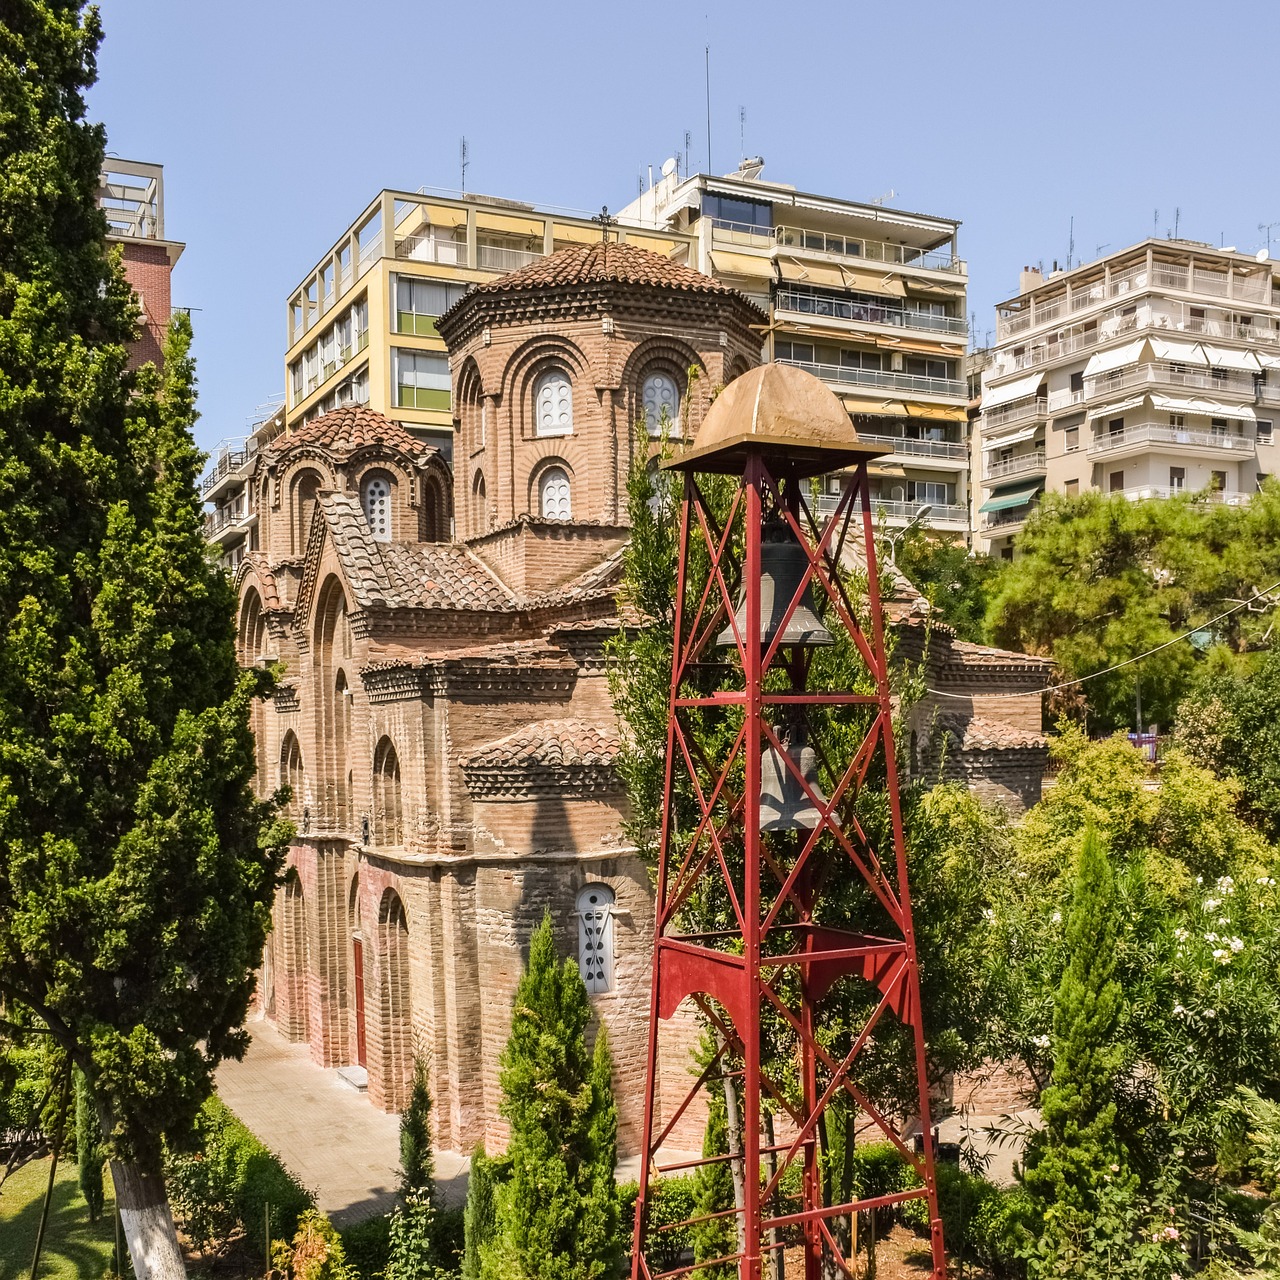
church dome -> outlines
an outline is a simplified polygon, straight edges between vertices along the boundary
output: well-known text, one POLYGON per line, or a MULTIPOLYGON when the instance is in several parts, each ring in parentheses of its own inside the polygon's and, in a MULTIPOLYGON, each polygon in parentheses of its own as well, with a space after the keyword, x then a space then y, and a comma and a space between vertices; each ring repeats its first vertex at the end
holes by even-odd
POLYGON ((364 448, 374 446, 390 447, 413 458, 435 450, 413 437, 401 424, 363 405, 347 405, 313 419, 288 434, 277 437, 269 447, 269 452, 278 456, 295 448, 307 445, 322 448, 337 455, 350 455, 364 448))

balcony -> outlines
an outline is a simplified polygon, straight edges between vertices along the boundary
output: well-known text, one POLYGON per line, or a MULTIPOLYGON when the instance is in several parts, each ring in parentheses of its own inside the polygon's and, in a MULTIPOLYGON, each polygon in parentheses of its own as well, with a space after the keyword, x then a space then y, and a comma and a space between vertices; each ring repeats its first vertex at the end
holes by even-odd
POLYGON ((1255 454, 1255 440, 1250 436, 1214 431, 1193 430, 1157 423, 1140 423, 1127 426, 1121 431, 1100 433, 1089 442, 1087 453, 1091 456, 1116 454, 1120 451, 1150 445, 1208 451, 1212 453, 1232 453, 1239 456, 1255 454))
POLYGON ((224 441, 215 447, 212 465, 200 480, 200 492, 203 499, 210 500, 217 491, 221 491, 229 482, 241 479, 244 468, 256 455, 257 447, 252 438, 224 441))
POLYGON ((1049 414, 1059 414, 1083 405, 1086 399, 1086 395, 1083 389, 1060 389, 1048 392, 1047 403, 1047 410, 1049 414))
POLYGON ((964 276, 967 265, 948 249, 923 250, 916 247, 782 225, 770 228, 715 218, 712 229, 713 241, 719 244, 768 249, 775 247, 795 252, 810 253, 947 273, 964 276))
POLYGON ((860 432, 858 437, 861 442, 891 450, 896 455, 964 464, 968 457, 968 446, 962 442, 939 441, 860 432))
POLYGON ((481 243, 476 246, 476 268, 506 273, 522 268, 545 256, 543 252, 481 243))
POLYGON ((791 359, 779 359, 776 363, 792 365, 808 370, 824 381, 844 385, 894 390, 918 395, 962 399, 966 398, 966 386, 962 380, 930 377, 882 370, 872 370, 791 359))
MULTIPOLYGON (((890 524, 901 524, 916 518, 927 507, 927 513, 921 521, 923 527, 946 525, 951 526, 967 527, 968 511, 964 505, 931 503, 923 500, 915 501, 899 501, 883 499, 873 495, 870 500, 873 518, 882 518, 890 524)), ((829 516, 835 512, 839 499, 839 495, 823 493, 818 497, 818 515, 829 516)))
POLYGON ((984 432, 1020 423, 1031 422, 1046 417, 1048 410, 1046 397, 1035 397, 1013 402, 982 413, 982 425, 984 432))
POLYGON ((234 540, 245 529, 257 521, 257 513, 224 509, 206 513, 204 520, 204 532, 207 540, 219 545, 223 545, 234 540))
POLYGON ((1032 475, 1044 472, 1046 468, 1046 454, 1042 449, 1002 461, 989 463, 984 469, 983 475, 984 481, 992 482, 1024 475, 1032 475))
POLYGON ((1131 388, 1158 385, 1170 387, 1199 389, 1251 400, 1255 398, 1255 380, 1250 374, 1228 373, 1221 375, 1172 363, 1157 362, 1149 364, 1125 367, 1112 373, 1087 379, 1085 385, 1085 396, 1090 400, 1108 396, 1116 392, 1131 388))
POLYGON ((783 287, 777 291, 775 302, 777 309, 808 316, 846 321, 854 323, 885 325, 919 331, 963 337, 968 333, 968 322, 962 317, 934 315, 909 309, 805 293, 783 287))
POLYGON ((1136 501, 1191 496, 1194 500, 1230 506, 1242 506, 1248 503, 1251 495, 1241 492, 1210 489, 1194 493, 1184 487, 1149 485, 1112 491, 1112 497, 1117 492, 1129 501, 1136 501))

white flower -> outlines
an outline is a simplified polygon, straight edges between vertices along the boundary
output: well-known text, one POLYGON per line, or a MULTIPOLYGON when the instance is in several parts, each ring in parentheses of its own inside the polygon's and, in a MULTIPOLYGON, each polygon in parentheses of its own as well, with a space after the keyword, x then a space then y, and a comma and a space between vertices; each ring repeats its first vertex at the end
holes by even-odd
POLYGON ((1233 937, 1229 943, 1230 948, 1233 952, 1238 953, 1244 949, 1244 941, 1237 937, 1233 937))
POLYGON ((1226 876, 1218 878, 1217 885, 1220 892, 1229 895, 1234 891, 1234 882, 1231 876, 1226 876))
POLYGON ((1028 878, 1028 872, 1024 870, 1020 870, 1016 872, 1017 878, 1028 878))
POLYGON ((1205 941, 1213 943, 1219 941, 1219 936, 1215 933, 1206 933, 1204 936, 1205 941))
POLYGON ((1178 928, 1174 930, 1174 936, 1177 941, 1181 942, 1186 941, 1189 935, 1187 930, 1183 928, 1178 928))
POLYGON ((1228 925, 1230 923, 1229 918, 1225 917, 1219 917, 1217 921, 1218 924, 1224 926, 1228 925))
POLYGON ((1062 915, 1060 911, 1055 911, 1051 917, 1051 923, 1056 925, 1062 923, 1062 915))
POLYGON ((1203 882, 1202 876, 1196 876, 1196 884, 1200 886, 1203 882))
POLYGON ((1111 1172, 1116 1173, 1120 1172, 1120 1166, 1117 1164, 1112 1164, 1110 1167, 1111 1172))
POLYGON ((995 911, 989 908, 983 910, 983 918, 988 921, 994 921, 995 917, 995 911))
POLYGON ((1220 899, 1214 898, 1206 898, 1203 905, 1206 911, 1211 911, 1220 906, 1220 899))
POLYGON ((1212 954, 1213 958, 1220 964, 1226 964, 1230 963, 1231 955, 1231 951, 1224 949, 1215 949, 1212 954))
POLYGON ((1212 1018, 1216 1017, 1216 1012, 1212 1009, 1207 1009, 1203 1011, 1206 1018, 1212 1018))
POLYGON ((1182 1015, 1186 1013, 1186 1009, 1180 1003, 1173 1006, 1173 1013, 1176 1015, 1182 1015))
POLYGON ((1049 1048, 1050 1044, 1050 1038, 1046 1035, 1042 1035, 1033 1037, 1032 1044, 1036 1047, 1043 1050, 1049 1048))

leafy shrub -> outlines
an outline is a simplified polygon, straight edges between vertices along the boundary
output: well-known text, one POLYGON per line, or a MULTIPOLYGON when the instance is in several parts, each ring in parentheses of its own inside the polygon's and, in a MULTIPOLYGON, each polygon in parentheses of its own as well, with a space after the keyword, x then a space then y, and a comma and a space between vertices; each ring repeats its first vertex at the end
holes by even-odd
POLYGON ((995 1190, 995 1194, 982 1199, 973 1213, 969 1234, 977 1257, 998 1277, 1019 1280, 1026 1275, 1025 1261, 1018 1255, 1028 1234, 1028 1227, 1034 1213, 1034 1206, 1028 1193, 1020 1186, 995 1190))
MULTIPOLYGON (((694 1179, 683 1177, 654 1180, 650 1187, 649 1229, 647 1258, 651 1267, 658 1265, 663 1269, 674 1267, 694 1248, 690 1228, 667 1230, 660 1229, 689 1219, 696 1214, 696 1189, 694 1179)), ((635 1204, 638 1193, 638 1183, 630 1182, 619 1185, 620 1229, 629 1253, 634 1227, 635 1204)))
POLYGON ((282 1163, 215 1097, 208 1098, 197 1118, 194 1133, 196 1150, 187 1154, 170 1152, 165 1167, 172 1203, 192 1240, 203 1248, 224 1243, 239 1228, 243 1230, 251 1247, 261 1256, 271 1241, 293 1237, 302 1214, 314 1207, 314 1198, 282 1163))
POLYGON ((275 1267, 298 1280, 350 1280, 351 1274, 346 1261, 341 1239, 327 1216, 315 1209, 307 1209, 299 1217, 297 1230, 291 1243, 281 1240, 274 1241, 272 1248, 272 1260, 275 1267))
POLYGON ((367 1219, 343 1229, 339 1232, 349 1268, 364 1280, 374 1280, 385 1270, 389 1256, 389 1216, 382 1215, 367 1219))

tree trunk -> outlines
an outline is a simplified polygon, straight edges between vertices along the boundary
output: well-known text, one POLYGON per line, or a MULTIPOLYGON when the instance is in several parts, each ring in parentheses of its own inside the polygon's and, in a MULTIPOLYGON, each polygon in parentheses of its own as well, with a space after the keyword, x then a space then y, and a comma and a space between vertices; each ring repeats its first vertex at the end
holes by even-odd
POLYGON ((112 1160, 111 1167, 117 1205, 137 1280, 185 1280, 186 1272, 162 1176, 144 1171, 141 1165, 112 1160))
POLYGON ((733 1179, 738 1246, 738 1252, 746 1252, 745 1191, 743 1156, 743 1138, 736 1082, 727 1072, 722 1079, 726 1105, 726 1125, 729 1151, 732 1157, 730 1164, 733 1179))

